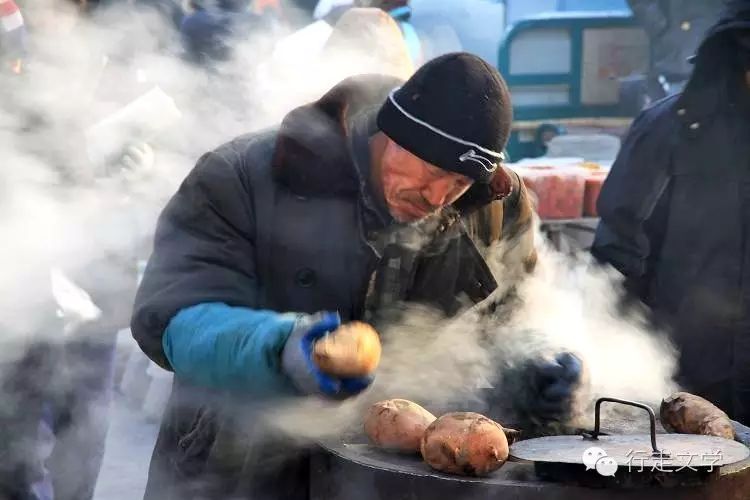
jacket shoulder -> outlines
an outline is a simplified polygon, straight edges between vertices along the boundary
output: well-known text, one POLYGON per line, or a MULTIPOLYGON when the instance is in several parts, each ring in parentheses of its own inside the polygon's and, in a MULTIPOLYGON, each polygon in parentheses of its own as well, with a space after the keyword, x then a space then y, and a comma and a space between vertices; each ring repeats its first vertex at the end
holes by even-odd
POLYGON ((234 171, 241 181, 245 188, 249 190, 265 172, 270 179, 270 167, 278 136, 278 129, 271 129, 258 132, 243 134, 217 147, 206 154, 219 160, 234 171))
POLYGON ((678 113, 679 105, 679 94, 659 100, 640 112, 633 122, 624 137, 620 150, 610 173, 617 177, 618 172, 622 171, 624 165, 628 165, 627 169, 635 168, 635 164, 653 165, 654 162, 647 159, 657 151, 664 151, 666 146, 670 145, 672 136, 679 127, 678 113), (645 154, 646 158, 642 158, 645 154))
POLYGON ((679 126, 678 114, 679 96, 671 96, 655 103, 637 116, 625 137, 616 159, 603 186, 598 205, 601 217, 605 216, 613 199, 626 200, 629 204, 640 198, 635 193, 645 195, 644 190, 649 192, 652 184, 665 175, 669 165, 669 145, 673 143, 672 138, 679 126))
POLYGON ((275 128, 241 135, 215 148, 209 153, 220 157, 231 165, 246 168, 251 165, 264 162, 269 164, 278 136, 278 129, 275 128))
POLYGON ((680 99, 683 94, 675 94, 656 101, 640 112, 634 121, 631 129, 643 129, 652 127, 658 125, 663 126, 677 123, 675 118, 679 108, 680 99))
POLYGON ((247 278, 256 276, 255 262, 246 256, 254 254, 257 218, 255 195, 269 191, 271 175, 267 173, 274 142, 274 133, 259 133, 241 136, 204 154, 184 180, 158 218, 154 239, 154 248, 136 296, 131 319, 131 331, 145 353, 164 368, 170 366, 163 350, 162 338, 165 328, 178 311, 201 303, 218 302, 252 308, 257 301, 255 280, 247 278))

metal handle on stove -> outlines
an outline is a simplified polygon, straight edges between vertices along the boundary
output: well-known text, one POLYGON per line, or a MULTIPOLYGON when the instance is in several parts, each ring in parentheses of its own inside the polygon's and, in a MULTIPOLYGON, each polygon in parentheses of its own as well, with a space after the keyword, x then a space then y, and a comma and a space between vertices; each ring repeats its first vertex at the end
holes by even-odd
POLYGON ((585 433, 590 438, 596 440, 601 433, 600 430, 600 407, 603 402, 612 402, 644 409, 648 412, 650 423, 650 434, 651 444, 653 452, 653 456, 665 457, 667 454, 662 452, 657 448, 656 439, 656 417, 652 408, 644 404, 632 401, 606 397, 598 398, 595 404, 595 424, 593 432, 589 433, 585 433))

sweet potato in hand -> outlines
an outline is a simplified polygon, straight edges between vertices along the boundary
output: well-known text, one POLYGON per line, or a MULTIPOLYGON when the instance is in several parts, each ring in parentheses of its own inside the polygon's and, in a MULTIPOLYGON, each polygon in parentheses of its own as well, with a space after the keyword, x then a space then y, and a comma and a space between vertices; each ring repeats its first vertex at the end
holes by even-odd
POLYGON ((375 371, 379 363, 381 354, 381 345, 378 333, 369 325, 365 323, 355 321, 340 326, 335 331, 316 342, 314 346, 313 359, 322 372, 334 376, 344 378, 360 377, 368 375, 375 371))
POLYGON ((732 440, 735 438, 734 428, 727 414, 708 401, 698 396, 685 392, 676 392, 662 401, 660 409, 660 417, 663 427, 670 432, 715 436, 721 437, 732 440))
POLYGON ((401 399, 392 399, 373 404, 369 409, 365 417, 364 428, 366 434, 375 445, 393 451, 419 453, 420 449, 422 436, 429 425, 436 420, 435 416, 416 403, 401 399))
POLYGON ((500 468, 507 460, 509 452, 508 441, 501 425, 482 415, 471 412, 454 412, 441 416, 426 429, 421 444, 421 452, 424 460, 433 468, 439 471, 453 474, 482 476, 500 468))

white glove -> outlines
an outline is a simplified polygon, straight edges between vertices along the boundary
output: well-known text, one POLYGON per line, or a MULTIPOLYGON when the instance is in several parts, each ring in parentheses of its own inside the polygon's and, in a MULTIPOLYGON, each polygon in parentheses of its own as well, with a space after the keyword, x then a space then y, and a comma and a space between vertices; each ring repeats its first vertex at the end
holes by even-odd
POLYGON ((155 154, 152 147, 147 143, 142 142, 129 145, 125 150, 120 160, 120 164, 127 175, 138 174, 150 171, 154 167, 155 161, 155 154))

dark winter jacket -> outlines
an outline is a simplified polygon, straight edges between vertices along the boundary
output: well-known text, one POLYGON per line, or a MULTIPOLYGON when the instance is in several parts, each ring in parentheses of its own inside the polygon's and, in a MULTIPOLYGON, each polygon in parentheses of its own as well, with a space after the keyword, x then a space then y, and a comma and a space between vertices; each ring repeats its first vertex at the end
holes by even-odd
MULTIPOLYGON (((389 77, 364 76, 345 81, 312 105, 304 106, 287 115, 279 129, 240 137, 203 157, 168 204, 158 221, 154 250, 138 293, 131 324, 134 336, 149 357, 166 368, 171 368, 162 347, 162 336, 171 319, 180 311, 200 303, 219 302, 240 307, 311 313, 322 310, 337 310, 344 321, 366 318, 368 311, 402 300, 431 304, 452 315, 464 305, 485 299, 497 284, 452 208, 416 227, 394 228, 393 223, 368 193, 369 136, 376 132, 373 117, 391 89, 401 82, 389 77), (409 250, 401 242, 421 238, 423 245, 409 250)), ((265 402, 202 389, 177 378, 152 460, 146 498, 171 499, 208 498, 307 499, 308 467, 304 454, 252 418, 254 409, 265 402)), ((468 191, 461 207, 467 211, 489 201, 481 187, 468 191)))
POLYGON ((745 84, 732 31, 750 28, 750 1, 737 2, 700 45, 694 73, 683 94, 664 99, 636 119, 600 195, 598 207, 601 218, 592 251, 596 257, 613 265, 627 277, 628 288, 652 308, 659 323, 670 331, 680 351, 680 378, 686 389, 708 398, 738 420, 750 422, 750 245, 750 99, 750 90, 745 84))
POLYGON ((236 10, 228 7, 200 7, 196 11, 185 16, 180 23, 180 33, 186 57, 192 62, 202 64, 229 60, 233 53, 233 47, 242 40, 246 39, 261 27, 261 18, 249 11, 236 10))

